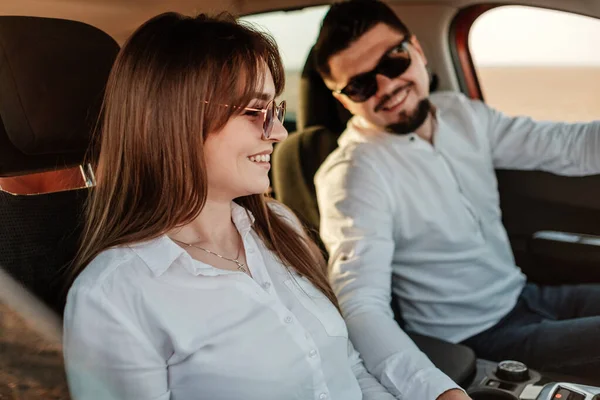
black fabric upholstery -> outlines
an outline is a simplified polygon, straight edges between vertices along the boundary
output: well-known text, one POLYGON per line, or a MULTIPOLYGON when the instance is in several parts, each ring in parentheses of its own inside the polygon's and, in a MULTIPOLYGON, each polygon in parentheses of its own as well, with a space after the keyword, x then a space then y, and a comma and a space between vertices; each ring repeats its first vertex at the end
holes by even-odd
POLYGON ((408 331, 407 334, 427 357, 431 360, 433 364, 463 388, 467 389, 475 377, 477 368, 477 359, 473 350, 466 346, 458 344, 454 344, 435 338, 408 331))
POLYGON ((39 172, 79 164, 87 148, 92 130, 96 123, 107 78, 119 48, 118 44, 107 34, 89 25, 79 22, 48 18, 0 16, 0 113, 2 120, 0 127, 0 176, 16 175, 25 170, 29 172, 39 172))
POLYGON ((0 266, 14 278, 60 315, 62 315, 65 300, 64 275, 60 272, 72 259, 77 250, 81 229, 81 218, 82 206, 88 193, 85 189, 33 196, 16 196, 0 191, 0 266))
MULTIPOLYGON (((333 96, 316 70, 311 50, 302 73, 299 103, 298 122, 299 131, 289 135, 288 139, 276 145, 273 156, 273 188, 277 198, 293 210, 313 233, 313 238, 322 246, 318 236, 318 231, 320 222, 314 182, 314 175, 322 163, 337 146, 337 141, 351 116, 333 96)), ((474 352, 466 346, 453 344, 434 338, 406 332, 438 368, 460 385, 466 388, 476 374, 476 357, 474 352)), ((397 322, 402 326, 402 317, 396 301, 391 301, 397 322)), ((437 78, 432 74, 430 91, 434 91, 437 86, 437 78)))
MULTIPOLYGON (((119 50, 117 43, 109 36, 96 28, 77 22, 43 18, 23 17, 0 17, 0 176, 25 175, 40 171, 60 169, 65 166, 81 164, 99 113, 99 107, 110 69, 119 50)), ((89 189, 77 189, 63 192, 33 195, 13 195, 0 190, 0 266, 61 316, 65 299, 64 284, 66 276, 62 272, 75 256, 81 232, 83 205, 89 193, 89 189)))

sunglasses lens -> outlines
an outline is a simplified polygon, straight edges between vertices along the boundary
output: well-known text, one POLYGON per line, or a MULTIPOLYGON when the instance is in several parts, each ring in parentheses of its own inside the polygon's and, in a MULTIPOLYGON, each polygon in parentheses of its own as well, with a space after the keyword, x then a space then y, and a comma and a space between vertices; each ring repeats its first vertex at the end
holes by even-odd
POLYGON ((263 127, 263 136, 265 139, 269 139, 275 122, 276 117, 282 125, 283 125, 286 111, 286 101, 282 101, 279 106, 276 106, 275 102, 273 101, 266 111, 265 116, 263 127))
POLYGON ((272 102, 270 106, 267 109, 265 114, 264 125, 263 123, 264 138, 267 139, 270 137, 271 132, 273 125, 274 120, 273 120, 275 109, 275 102, 272 102))
POLYGON ((380 63, 378 68, 378 72, 390 78, 396 78, 407 70, 411 64, 411 60, 407 57, 408 58, 392 58, 384 60, 380 63))
POLYGON ((286 109, 286 101, 282 101, 279 106, 277 110, 277 117, 281 124, 283 124, 285 119, 286 109))
POLYGON ((352 101, 357 102, 363 102, 367 100, 375 94, 377 90, 377 83, 374 75, 364 76, 360 81, 353 82, 344 89, 343 93, 347 95, 352 101))
POLYGON ((374 95, 377 91, 377 87, 376 74, 381 74, 389 78, 396 78, 407 70, 410 67, 411 61, 408 51, 400 57, 386 58, 381 61, 375 70, 352 80, 342 91, 345 95, 355 102, 364 102, 374 95))

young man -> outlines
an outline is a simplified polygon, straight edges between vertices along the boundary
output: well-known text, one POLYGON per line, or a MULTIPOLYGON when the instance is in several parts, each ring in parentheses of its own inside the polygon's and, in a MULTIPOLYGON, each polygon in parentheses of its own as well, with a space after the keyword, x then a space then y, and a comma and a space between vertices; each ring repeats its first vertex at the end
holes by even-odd
POLYGON ((354 115, 339 140, 339 146, 322 165, 315 179, 321 218, 321 236, 330 254, 331 281, 341 303, 352 338, 371 372, 387 387, 403 387, 409 398, 433 398, 449 388, 448 384, 396 324, 390 305, 391 291, 396 295, 408 330, 471 346, 480 357, 493 360, 518 359, 535 368, 582 376, 600 375, 600 346, 596 343, 600 327, 600 285, 545 287, 528 284, 513 258, 507 234, 502 224, 494 168, 550 171, 557 174, 576 176, 600 173, 600 122, 581 124, 537 122, 525 117, 511 118, 458 93, 429 94, 427 59, 417 39, 385 4, 378 1, 355 0, 333 5, 324 20, 315 50, 318 69, 335 97, 354 115))

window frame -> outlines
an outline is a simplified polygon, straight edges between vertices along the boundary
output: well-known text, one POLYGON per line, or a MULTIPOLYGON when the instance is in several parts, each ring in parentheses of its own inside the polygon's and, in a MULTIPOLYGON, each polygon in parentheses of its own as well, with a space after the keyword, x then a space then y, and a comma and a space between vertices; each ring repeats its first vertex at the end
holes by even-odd
POLYGON ((534 8, 542 10, 549 10, 562 12, 596 19, 600 22, 600 16, 596 15, 590 15, 570 10, 561 9, 537 5, 506 3, 481 3, 472 5, 460 9, 451 22, 448 34, 448 40, 451 59, 460 90, 472 99, 476 99, 486 102, 484 97, 469 45, 469 35, 475 21, 483 14, 493 9, 508 6, 520 6, 534 8))
POLYGON ((478 99, 485 101, 469 46, 469 35, 475 21, 484 13, 495 8, 503 6, 508 4, 478 4, 461 9, 453 19, 449 31, 449 45, 451 57, 460 90, 472 99, 478 99))

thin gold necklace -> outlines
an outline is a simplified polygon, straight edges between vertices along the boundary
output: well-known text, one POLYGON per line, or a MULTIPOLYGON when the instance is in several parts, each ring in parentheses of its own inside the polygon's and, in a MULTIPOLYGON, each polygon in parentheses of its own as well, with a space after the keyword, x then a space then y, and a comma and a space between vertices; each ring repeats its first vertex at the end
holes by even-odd
POLYGON ((241 250, 241 242, 238 248, 238 252, 235 259, 233 259, 226 257, 214 252, 200 246, 189 243, 183 242, 176 239, 171 239, 176 242, 189 247, 193 247, 202 250, 207 253, 218 257, 224 260, 232 262, 236 264, 238 269, 239 270, 247 274, 248 274, 248 270, 246 264, 239 261, 241 250))

